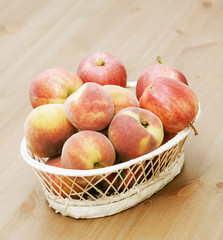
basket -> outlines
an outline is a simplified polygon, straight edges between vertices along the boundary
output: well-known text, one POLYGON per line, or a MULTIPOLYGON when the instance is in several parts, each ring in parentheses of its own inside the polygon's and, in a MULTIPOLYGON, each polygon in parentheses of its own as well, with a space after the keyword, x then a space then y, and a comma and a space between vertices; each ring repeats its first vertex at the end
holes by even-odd
MULTIPOLYGON (((28 148, 24 137, 21 143, 21 153, 24 159, 32 168, 35 174, 39 180, 46 198, 51 208, 65 216, 69 216, 77 219, 82 218, 95 218, 109 216, 118 213, 134 206, 148 198, 161 189, 180 173, 184 163, 184 144, 192 129, 190 126, 180 132, 173 138, 155 150, 147 154, 131 160, 108 167, 91 170, 80 170, 64 169, 51 166, 44 164, 48 159, 35 156, 28 148)), ((131 81, 128 85, 133 88, 136 83, 131 81)), ((200 112, 200 108, 194 122, 198 119, 200 112)))

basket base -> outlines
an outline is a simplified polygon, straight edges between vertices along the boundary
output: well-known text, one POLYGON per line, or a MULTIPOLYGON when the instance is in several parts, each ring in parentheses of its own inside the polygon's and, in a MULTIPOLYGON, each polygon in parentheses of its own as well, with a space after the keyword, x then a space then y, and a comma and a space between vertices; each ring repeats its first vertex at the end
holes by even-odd
POLYGON ((183 151, 174 162, 170 165, 168 169, 163 172, 159 175, 158 179, 153 179, 139 186, 134 187, 128 191, 118 196, 111 197, 110 201, 101 199, 99 199, 96 201, 89 201, 84 202, 81 200, 76 200, 62 199, 55 196, 47 191, 44 192, 50 207, 60 214, 78 219, 80 218, 84 219, 91 218, 96 218, 108 216, 121 212, 134 206, 138 204, 148 198, 161 189, 171 181, 174 177, 180 173, 184 163, 184 153, 183 151))

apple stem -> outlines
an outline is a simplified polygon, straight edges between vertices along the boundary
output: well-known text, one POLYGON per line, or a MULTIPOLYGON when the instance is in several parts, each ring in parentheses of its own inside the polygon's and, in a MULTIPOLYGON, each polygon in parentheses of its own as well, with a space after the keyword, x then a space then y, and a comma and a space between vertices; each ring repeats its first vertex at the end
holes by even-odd
POLYGON ((147 126, 148 128, 149 124, 147 121, 143 121, 142 123, 141 121, 141 125, 146 128, 147 126))
POLYGON ((156 59, 159 64, 163 64, 162 60, 161 62, 161 57, 159 56, 157 56, 157 59, 156 59))
POLYGON ((105 65, 105 61, 103 60, 98 60, 96 63, 97 66, 104 66, 105 65))
POLYGON ((197 130, 191 122, 190 125, 190 126, 193 130, 195 135, 198 135, 198 131, 197 130))

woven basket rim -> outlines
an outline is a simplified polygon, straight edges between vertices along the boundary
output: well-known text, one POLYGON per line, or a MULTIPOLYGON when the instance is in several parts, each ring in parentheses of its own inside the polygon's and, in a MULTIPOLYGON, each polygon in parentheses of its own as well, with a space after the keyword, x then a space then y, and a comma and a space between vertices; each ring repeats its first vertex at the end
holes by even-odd
POLYGON ((55 211, 60 213, 64 216, 69 216, 78 219, 89 219, 103 217, 113 215, 121 212, 140 203, 146 199, 150 197, 155 193, 160 190, 168 184, 175 177, 180 173, 184 163, 184 152, 182 152, 175 162, 171 163, 171 168, 166 175, 158 180, 154 179, 151 184, 145 183, 139 186, 136 186, 130 189, 126 192, 118 196, 111 196, 106 199, 99 199, 95 201, 91 201, 85 202, 81 200, 72 199, 72 200, 67 198, 63 199, 59 198, 46 190, 43 191, 50 207, 54 209, 55 211))
MULTIPOLYGON (((38 161, 31 157, 28 151, 26 141, 24 136, 22 140, 21 142, 20 149, 20 151, 22 156, 27 163, 32 167, 41 171, 53 174, 68 176, 83 177, 100 175, 107 174, 114 172, 116 172, 121 169, 129 168, 131 166, 135 164, 140 164, 142 161, 150 159, 160 154, 174 146, 176 144, 187 136, 190 132, 192 128, 189 125, 188 127, 181 131, 177 133, 177 135, 170 140, 169 141, 158 148, 152 151, 147 154, 141 156, 122 163, 117 164, 103 168, 96 169, 82 170, 68 169, 64 169, 47 165, 38 161)), ((199 106, 199 107, 197 115, 193 121, 192 122, 196 122, 199 117, 201 111, 200 109, 200 105, 198 102, 199 106)), ((134 82, 129 82, 128 85, 130 87, 134 87, 136 84, 135 80, 134 82)))

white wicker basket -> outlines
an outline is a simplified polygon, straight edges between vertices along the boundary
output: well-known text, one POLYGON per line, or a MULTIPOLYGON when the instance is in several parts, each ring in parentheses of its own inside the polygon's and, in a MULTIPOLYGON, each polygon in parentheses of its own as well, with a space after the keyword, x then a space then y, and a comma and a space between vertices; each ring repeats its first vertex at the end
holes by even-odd
MULTIPOLYGON (((46 198, 52 208, 63 215, 75 218, 94 218, 107 216, 115 214, 134 206, 139 203, 148 198, 162 188, 174 178, 178 174, 179 174, 184 163, 184 152, 183 148, 185 141, 191 130, 190 126, 179 133, 173 138, 154 151, 135 159, 108 167, 94 170, 79 170, 63 169, 46 165, 45 163, 47 159, 35 156, 27 147, 24 137, 21 144, 21 153, 24 159, 33 169, 42 186, 46 198)), ((129 87, 134 87, 136 82, 131 82, 129 87)), ((200 113, 200 108, 195 120, 196 121, 200 113)))

